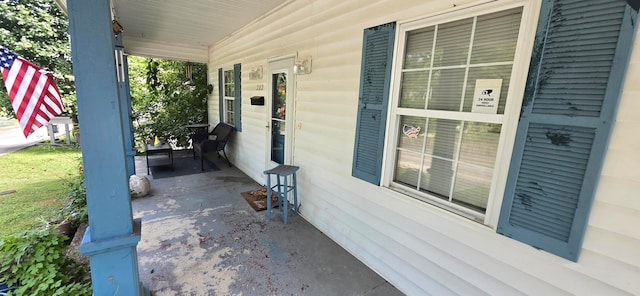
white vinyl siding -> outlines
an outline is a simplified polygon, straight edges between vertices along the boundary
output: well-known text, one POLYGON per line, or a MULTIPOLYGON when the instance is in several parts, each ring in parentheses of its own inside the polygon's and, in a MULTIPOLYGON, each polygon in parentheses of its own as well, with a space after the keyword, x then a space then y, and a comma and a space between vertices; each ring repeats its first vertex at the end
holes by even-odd
MULTIPOLYGON (((640 295, 640 254, 637 250, 640 240, 640 207, 637 195, 640 190, 640 140, 635 136, 640 130, 640 61, 640 36, 636 37, 636 47, 626 81, 623 96, 579 261, 574 263, 498 234, 493 229, 392 190, 362 181, 351 176, 360 76, 363 29, 394 21, 403 24, 419 19, 452 14, 464 14, 487 5, 498 11, 524 5, 524 23, 520 40, 534 35, 540 1, 455 1, 455 7, 448 1, 390 1, 340 0, 310 1, 291 1, 209 48, 209 67, 216 94, 209 105, 210 122, 218 121, 217 68, 241 62, 245 70, 260 66, 266 69, 269 58, 295 53, 299 56, 312 56, 313 73, 297 77, 294 149, 294 164, 301 167, 298 176, 299 198, 303 217, 407 295, 640 295)), ((264 184, 265 126, 269 121, 264 106, 253 106, 245 99, 242 105, 243 132, 235 134, 227 150, 233 164, 259 183, 264 184)), ((267 96, 267 79, 249 80, 249 71, 243 71, 242 97, 267 96)), ((505 167, 495 166, 494 179, 504 178, 505 167)), ((513 81, 526 80, 526 72, 514 72, 513 81)), ((514 126, 502 126, 502 134, 515 134, 514 126)), ((507 154, 509 149, 499 150, 496 157, 507 154)), ((519 111, 509 113, 505 107, 505 118, 519 111)))

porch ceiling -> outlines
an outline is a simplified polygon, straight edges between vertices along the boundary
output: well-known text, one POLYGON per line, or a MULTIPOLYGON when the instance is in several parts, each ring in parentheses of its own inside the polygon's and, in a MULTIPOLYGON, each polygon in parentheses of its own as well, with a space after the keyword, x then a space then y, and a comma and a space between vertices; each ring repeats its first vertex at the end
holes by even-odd
MULTIPOLYGON (((123 37, 123 43, 126 53, 134 55, 203 62, 208 62, 208 47, 212 45, 275 8, 289 0, 144 0, 140 1, 122 0, 111 0, 112 14, 124 28, 123 37)), ((66 12, 66 0, 56 0, 59 6, 66 12)))

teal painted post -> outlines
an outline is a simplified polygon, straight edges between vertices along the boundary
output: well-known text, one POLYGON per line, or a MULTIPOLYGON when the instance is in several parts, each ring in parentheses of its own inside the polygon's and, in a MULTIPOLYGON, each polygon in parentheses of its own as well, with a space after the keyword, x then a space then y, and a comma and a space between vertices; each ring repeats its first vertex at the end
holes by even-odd
POLYGON ((134 133, 135 131, 132 120, 133 120, 132 113, 133 110, 132 107, 130 91, 130 82, 128 72, 128 57, 125 53, 123 56, 124 82, 125 80, 124 92, 126 95, 124 98, 127 117, 128 128, 128 132, 125 132, 125 136, 128 137, 128 143, 129 143, 127 152, 127 160, 130 165, 128 169, 129 176, 134 175, 136 171, 135 164, 135 156, 136 154, 134 133))
POLYGON ((79 250, 90 258, 92 280, 94 295, 141 295, 141 287, 139 281, 136 248, 137 243, 140 239, 140 222, 132 220, 132 214, 126 166, 123 122, 119 99, 120 93, 116 70, 114 38, 111 28, 110 6, 108 0, 68 0, 69 27, 71 40, 81 137, 89 218, 89 225, 79 250))
POLYGON ((115 38, 116 42, 116 46, 117 72, 120 90, 120 103, 122 118, 126 157, 127 171, 129 176, 135 175, 135 155, 136 155, 133 131, 134 132, 132 121, 132 113, 128 67, 128 62, 127 57, 124 52, 124 48, 122 45, 121 35, 117 35, 115 38))

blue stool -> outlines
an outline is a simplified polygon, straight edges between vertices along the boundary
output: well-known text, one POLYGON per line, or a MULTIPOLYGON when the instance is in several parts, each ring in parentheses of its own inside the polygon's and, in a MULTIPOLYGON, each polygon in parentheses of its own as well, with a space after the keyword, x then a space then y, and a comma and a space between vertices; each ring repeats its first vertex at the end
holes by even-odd
POLYGON ((267 176, 267 207, 266 216, 269 221, 271 217, 271 201, 272 189, 278 195, 278 204, 283 214, 283 219, 285 225, 287 221, 288 203, 288 197, 287 199, 288 192, 293 190, 294 198, 294 212, 298 214, 298 208, 296 180, 296 173, 299 169, 299 166, 283 165, 278 165, 277 167, 264 171, 267 176), (271 187, 271 175, 275 175, 277 180, 277 185, 271 187), (293 175, 293 185, 289 187, 287 180, 289 175, 293 175), (282 177, 283 182, 280 181, 282 177))

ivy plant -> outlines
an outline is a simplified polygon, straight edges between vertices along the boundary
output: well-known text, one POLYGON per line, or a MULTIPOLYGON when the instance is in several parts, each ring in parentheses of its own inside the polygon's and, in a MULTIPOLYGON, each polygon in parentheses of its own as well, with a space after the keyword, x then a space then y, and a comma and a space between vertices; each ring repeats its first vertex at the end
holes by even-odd
POLYGON ((17 288, 6 295, 92 295, 91 280, 88 266, 81 264, 66 256, 65 253, 69 246, 65 244, 67 237, 58 233, 56 228, 51 227, 21 232, 3 239, 0 243, 0 281, 6 281, 9 285, 17 288))
POLYGON ((80 173, 69 181, 67 184, 69 191, 67 195, 66 204, 62 210, 63 218, 69 220, 74 228, 78 228, 81 223, 88 222, 88 215, 86 191, 85 180, 81 164, 80 166, 80 173))

